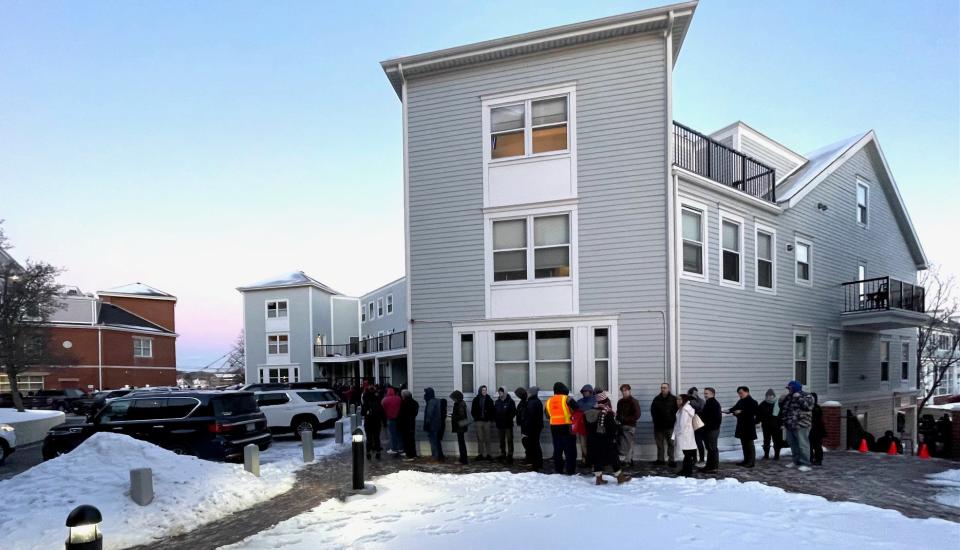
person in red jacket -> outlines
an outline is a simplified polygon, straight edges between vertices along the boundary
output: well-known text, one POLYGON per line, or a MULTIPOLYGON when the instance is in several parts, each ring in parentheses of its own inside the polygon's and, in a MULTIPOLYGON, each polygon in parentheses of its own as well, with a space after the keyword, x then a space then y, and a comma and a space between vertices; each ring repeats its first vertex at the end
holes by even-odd
POLYGON ((386 395, 381 402, 386 419, 390 440, 390 447, 387 452, 399 459, 402 448, 402 444, 397 425, 397 419, 400 411, 401 401, 401 397, 396 394, 394 388, 388 387, 386 391, 386 395))

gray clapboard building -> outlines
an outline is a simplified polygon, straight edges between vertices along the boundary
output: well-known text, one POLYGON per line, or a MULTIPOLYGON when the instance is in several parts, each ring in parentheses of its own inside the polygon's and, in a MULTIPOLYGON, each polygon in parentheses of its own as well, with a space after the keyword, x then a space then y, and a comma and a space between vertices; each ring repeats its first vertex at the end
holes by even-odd
POLYGON ((679 388, 714 386, 725 407, 736 399, 735 388, 744 383, 761 396, 768 387, 781 393, 787 381, 797 378, 824 401, 835 401, 875 432, 896 428, 898 415, 914 426, 916 328, 923 320, 923 290, 915 285, 917 271, 928 267, 925 255, 875 134, 865 131, 804 156, 739 121, 711 134, 697 132, 672 119, 673 71, 697 4, 688 2, 386 61, 381 66, 402 104, 406 250, 407 380, 417 397, 429 385, 441 396, 460 388, 470 399, 479 385, 548 388, 560 380, 577 389, 585 383, 610 389, 629 382, 645 408, 664 380, 679 388))

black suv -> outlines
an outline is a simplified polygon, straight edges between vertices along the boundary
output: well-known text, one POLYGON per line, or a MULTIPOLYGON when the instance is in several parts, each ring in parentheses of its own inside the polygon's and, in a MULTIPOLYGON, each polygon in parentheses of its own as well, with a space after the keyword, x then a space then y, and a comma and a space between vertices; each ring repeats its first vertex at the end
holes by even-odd
POLYGON ((25 408, 32 409, 46 409, 57 410, 65 412, 72 410, 74 402, 86 398, 87 394, 82 390, 75 388, 40 390, 31 395, 27 396, 23 398, 25 408))
POLYGON ((256 444, 263 451, 271 445, 271 437, 264 414, 259 410, 253 393, 237 391, 179 391, 154 393, 147 395, 127 396, 111 400, 86 424, 62 424, 50 429, 43 443, 42 454, 46 460, 71 451, 96 432, 122 433, 146 441, 180 454, 193 455, 203 459, 218 461, 242 460, 243 448, 249 444, 256 444))

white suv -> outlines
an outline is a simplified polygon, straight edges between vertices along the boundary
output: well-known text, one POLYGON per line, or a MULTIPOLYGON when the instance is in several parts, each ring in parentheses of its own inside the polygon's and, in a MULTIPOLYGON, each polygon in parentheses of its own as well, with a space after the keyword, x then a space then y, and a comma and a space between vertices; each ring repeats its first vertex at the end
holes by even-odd
POLYGON ((266 417, 268 428, 276 432, 292 432, 296 434, 302 431, 311 431, 315 434, 318 430, 331 428, 340 416, 337 396, 332 390, 318 389, 302 390, 292 389, 255 392, 257 404, 266 417))
POLYGON ((7 456, 13 452, 16 448, 16 435, 15 428, 8 424, 0 424, 0 464, 3 464, 7 456))

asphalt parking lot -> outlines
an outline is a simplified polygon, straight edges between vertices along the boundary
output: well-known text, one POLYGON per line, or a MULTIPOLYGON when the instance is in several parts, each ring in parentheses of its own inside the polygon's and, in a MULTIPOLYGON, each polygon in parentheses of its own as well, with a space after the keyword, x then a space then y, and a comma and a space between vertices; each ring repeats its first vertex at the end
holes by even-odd
MULTIPOLYGON (((16 451, 9 456, 3 465, 0 465, 0 480, 8 479, 21 473, 42 462, 41 448, 43 443, 38 442, 29 445, 23 446, 18 445, 16 451)), ((66 423, 80 423, 84 421, 85 417, 67 414, 66 423)))

